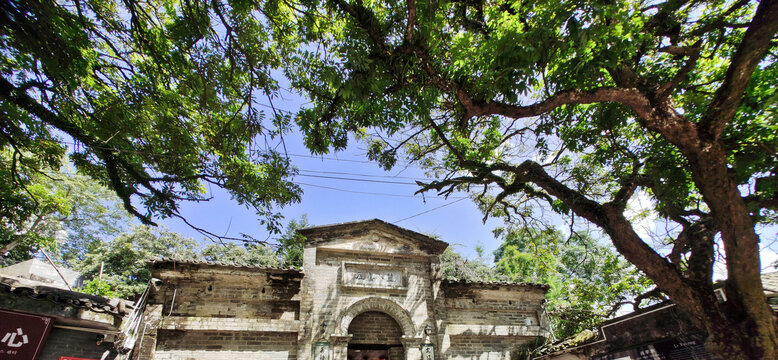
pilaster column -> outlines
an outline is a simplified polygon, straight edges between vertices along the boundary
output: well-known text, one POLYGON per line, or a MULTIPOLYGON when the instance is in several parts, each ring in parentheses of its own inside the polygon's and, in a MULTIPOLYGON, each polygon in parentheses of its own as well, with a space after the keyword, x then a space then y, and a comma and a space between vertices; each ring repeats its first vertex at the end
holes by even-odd
POLYGON ((330 338, 330 343, 332 347, 332 360, 347 360, 347 356, 348 344, 352 337, 352 335, 331 335, 330 338))
POLYGON ((405 360, 422 360, 421 346, 423 341, 423 337, 413 337, 403 336, 400 340, 404 347, 405 351, 405 360))

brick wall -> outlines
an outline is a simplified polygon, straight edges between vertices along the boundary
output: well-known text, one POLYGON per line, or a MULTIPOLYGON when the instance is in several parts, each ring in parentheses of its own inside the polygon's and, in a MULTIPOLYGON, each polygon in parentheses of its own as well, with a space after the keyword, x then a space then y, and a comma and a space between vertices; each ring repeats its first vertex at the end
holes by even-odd
MULTIPOLYGON (((41 353, 38 360, 57 360, 62 356, 67 356, 91 359, 101 359, 104 353, 110 349, 113 344, 105 342, 97 346, 97 333, 86 332, 57 328, 53 328, 41 353)), ((113 357, 108 357, 108 359, 113 359, 113 357)))
POLYGON ((299 302, 296 296, 299 292, 299 281, 273 281, 268 274, 255 274, 245 276, 222 274, 207 276, 196 276, 186 279, 166 279, 165 291, 152 301, 163 304, 163 313, 175 316, 190 316, 225 318, 254 318, 299 320, 299 302))
POLYGON ((533 342, 537 336, 543 336, 545 332, 538 310, 542 308, 545 290, 540 287, 491 284, 444 283, 442 289, 445 295, 444 310, 441 317, 445 319, 440 329, 445 335, 442 358, 451 360, 512 359, 511 355, 517 347, 533 342))
POLYGON ((402 330, 395 320, 388 315, 380 312, 371 311, 360 314, 353 319, 348 329, 348 334, 354 335, 349 342, 351 344, 383 344, 387 345, 394 344, 401 344, 400 339, 402 335, 402 330))
POLYGON ((238 331, 201 331, 159 330, 156 350, 154 358, 162 360, 181 360, 198 359, 221 360, 295 360, 297 349, 297 333, 248 332, 238 331))
POLYGON ((502 359, 506 360, 511 359, 511 352, 517 347, 531 340, 526 339, 507 337, 490 337, 468 336, 456 336, 451 339, 454 346, 448 349, 444 359, 453 360, 481 360, 502 359))
POLYGON ((178 263, 172 270, 169 264, 162 264, 155 269, 153 275, 162 280, 163 284, 149 299, 146 315, 153 327, 145 338, 138 359, 145 360, 157 359, 168 360, 210 359, 221 360, 289 360, 297 358, 297 340, 298 334, 300 273, 296 271, 266 270, 239 267, 178 263), (151 315, 153 311, 157 312, 158 319, 151 315))

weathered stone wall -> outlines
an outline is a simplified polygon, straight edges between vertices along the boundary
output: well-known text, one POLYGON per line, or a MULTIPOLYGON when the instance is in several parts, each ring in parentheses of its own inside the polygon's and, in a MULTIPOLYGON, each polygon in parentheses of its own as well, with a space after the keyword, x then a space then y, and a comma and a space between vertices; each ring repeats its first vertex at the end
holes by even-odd
POLYGON ((534 341, 540 336, 547 336, 547 329, 543 327, 544 320, 540 311, 545 295, 545 287, 527 284, 474 283, 443 282, 441 286, 445 305, 439 316, 441 323, 440 328, 442 333, 441 348, 443 358, 452 360, 463 359, 510 359, 511 352, 521 346, 534 341))
POLYGON ((529 339, 517 339, 510 337, 476 336, 451 336, 452 346, 446 352, 445 359, 454 360, 490 360, 494 359, 507 360, 511 359, 510 355, 512 350, 521 344, 526 343, 529 339))
POLYGON ((273 279, 271 274, 249 272, 244 274, 214 273, 193 273, 186 277, 165 276, 159 273, 164 283, 164 290, 155 296, 154 301, 163 305, 163 313, 168 316, 229 318, 258 318, 295 320, 299 319, 299 300, 297 296, 299 289, 299 280, 295 281, 284 277, 273 279))
POLYGON ((439 257, 446 243, 375 220, 366 222, 328 226, 304 230, 306 239, 302 272, 278 269, 256 269, 225 265, 208 265, 188 263, 167 263, 156 267, 153 274, 164 283, 150 298, 146 320, 151 326, 138 353, 140 359, 218 359, 231 360, 254 359, 346 360, 347 354, 388 353, 392 360, 422 360, 422 350, 426 359, 439 360, 509 359, 512 349, 547 334, 540 314, 546 287, 529 284, 454 283, 441 281, 439 257))
POLYGON ((411 240, 383 232, 369 230, 325 239, 309 238, 304 253, 304 271, 306 275, 301 286, 301 320, 304 328, 301 332, 299 358, 313 358, 312 344, 323 340, 332 344, 332 359, 345 359, 345 351, 349 344, 357 344, 365 339, 352 339, 349 326, 356 323, 360 315, 366 312, 379 312, 390 316, 400 327, 406 360, 420 360, 419 346, 423 340, 423 329, 426 324, 434 324, 434 303, 430 271, 431 257, 411 240))
POLYGON ((296 333, 247 332, 243 331, 203 331, 159 330, 155 359, 170 360, 204 359, 219 360, 295 360, 297 352, 296 333))
POLYGON ((191 359, 200 358, 234 360, 251 359, 297 359, 297 333, 300 327, 299 292, 301 274, 297 270, 267 269, 183 262, 158 264, 154 267, 153 276, 161 280, 163 284, 149 297, 145 320, 151 325, 137 350, 136 359, 191 359))

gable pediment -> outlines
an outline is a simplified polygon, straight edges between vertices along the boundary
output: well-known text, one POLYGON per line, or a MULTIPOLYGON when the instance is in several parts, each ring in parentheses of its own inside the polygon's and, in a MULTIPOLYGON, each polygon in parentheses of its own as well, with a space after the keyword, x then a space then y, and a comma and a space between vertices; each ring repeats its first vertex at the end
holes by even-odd
POLYGON ((305 228, 297 231, 306 237, 306 246, 313 246, 318 248, 339 251, 377 253, 395 255, 420 255, 424 256, 439 255, 449 244, 433 238, 380 220, 379 219, 305 228))

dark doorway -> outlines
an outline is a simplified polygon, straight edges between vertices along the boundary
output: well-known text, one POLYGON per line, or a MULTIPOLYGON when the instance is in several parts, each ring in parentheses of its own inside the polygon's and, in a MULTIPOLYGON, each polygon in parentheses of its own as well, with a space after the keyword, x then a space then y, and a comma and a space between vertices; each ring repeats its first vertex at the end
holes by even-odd
POLYGON ((359 345, 350 345, 347 352, 347 360, 389 360, 389 353, 388 349, 385 345, 367 344, 363 344, 359 345))

